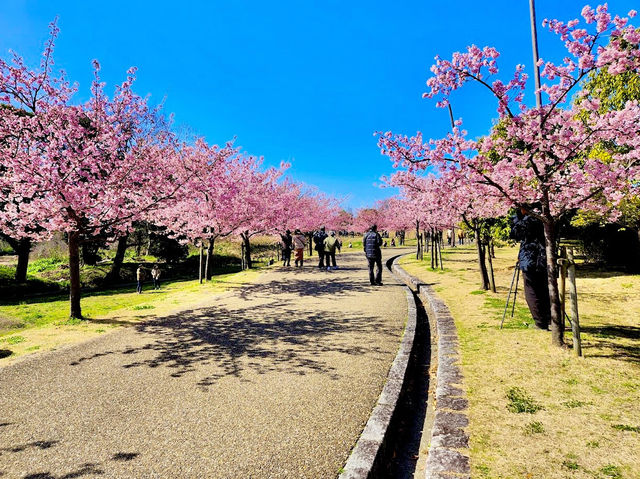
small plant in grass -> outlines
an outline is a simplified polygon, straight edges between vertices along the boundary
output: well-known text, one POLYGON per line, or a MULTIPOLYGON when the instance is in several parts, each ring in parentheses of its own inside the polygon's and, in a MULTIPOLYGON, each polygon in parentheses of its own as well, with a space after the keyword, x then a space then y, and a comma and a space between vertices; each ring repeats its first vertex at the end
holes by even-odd
POLYGON ((570 378, 562 380, 565 383, 569 385, 574 385, 578 384, 578 380, 574 378, 570 378))
POLYGON ((152 305, 137 305, 132 307, 132 310, 142 310, 153 309, 156 307, 152 305))
POLYGON ((33 346, 26 348, 26 351, 35 351, 40 349, 40 345, 36 345, 34 346, 33 346))
POLYGON ((563 461, 562 466, 567 469, 572 470, 576 470, 580 469, 578 464, 575 460, 571 459, 566 459, 568 460, 563 461))
POLYGON ((507 392, 507 398, 509 401, 507 408, 510 412, 517 413, 530 413, 532 414, 540 410, 544 409, 543 406, 536 402, 523 388, 517 387, 512 387, 507 392))
POLYGON ((96 329, 95 332, 98 333, 103 333, 107 330, 101 329, 96 329))
POLYGON ((491 477, 491 471, 489 467, 483 464, 480 464, 474 467, 480 473, 482 478, 487 478, 491 477))
POLYGON ((484 290, 476 290, 469 293, 472 295, 479 295, 486 294, 486 291, 484 290))
POLYGON ((609 464, 601 468, 600 471, 604 476, 616 479, 622 479, 622 475, 619 467, 615 465, 609 464))
POLYGON ((613 428, 617 430, 624 431, 628 431, 638 433, 640 433, 640 426, 634 426, 623 424, 615 424, 617 425, 612 425, 613 428))
POLYGON ((27 340, 22 336, 17 335, 15 336, 11 336, 4 339, 3 341, 5 341, 9 344, 13 345, 24 342, 27 340))
POLYGON ((588 441, 586 444, 587 447, 592 448, 597 448, 600 446, 598 441, 588 441))
POLYGON ((538 421, 534 421, 529 423, 524 427, 525 433, 527 435, 540 434, 546 432, 542 423, 538 421))
POLYGON ((591 402, 587 402, 576 400, 570 400, 562 403, 562 405, 568 408, 577 408, 588 405, 592 404, 591 402))

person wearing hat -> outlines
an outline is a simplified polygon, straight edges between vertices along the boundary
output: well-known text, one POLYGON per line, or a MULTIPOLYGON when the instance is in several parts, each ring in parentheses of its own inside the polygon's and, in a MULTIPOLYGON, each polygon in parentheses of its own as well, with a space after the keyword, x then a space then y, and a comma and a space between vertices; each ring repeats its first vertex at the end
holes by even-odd
POLYGON ((295 251, 295 266, 298 267, 298 266, 303 267, 304 255, 304 249, 306 245, 306 239, 299 229, 296 229, 294 233, 295 235, 293 238, 293 244, 295 251))
POLYGON ((324 250, 326 262, 326 267, 327 271, 331 270, 333 265, 333 269, 338 269, 336 262, 336 248, 339 252, 342 245, 340 241, 336 236, 334 231, 331 231, 328 237, 324 241, 324 250))
POLYGON ((373 224, 365 234, 363 238, 363 246, 368 263, 369 273, 369 277, 371 285, 382 285, 382 260, 381 247, 383 241, 380 235, 377 231, 377 225, 373 224), (376 267, 376 272, 374 277, 374 264, 376 267))
POLYGON ((290 266, 290 262, 292 249, 293 245, 293 238, 291 234, 290 230, 286 230, 285 235, 281 235, 282 258, 283 262, 283 266, 287 267, 290 266))

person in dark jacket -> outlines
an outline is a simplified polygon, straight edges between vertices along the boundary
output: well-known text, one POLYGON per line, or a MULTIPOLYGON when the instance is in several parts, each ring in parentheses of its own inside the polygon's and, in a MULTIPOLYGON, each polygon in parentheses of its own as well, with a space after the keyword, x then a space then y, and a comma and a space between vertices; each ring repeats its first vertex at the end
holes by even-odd
POLYGON ((285 235, 281 235, 282 258, 283 262, 283 266, 290 266, 290 262, 293 242, 293 238, 290 230, 286 230, 285 235))
POLYGON ((383 242, 383 241, 380 235, 377 231, 377 226, 374 224, 365 234, 363 238, 363 246, 368 263, 369 273, 369 277, 371 285, 382 285, 382 256, 380 248, 383 242), (374 277, 374 264, 376 267, 376 273, 374 277))
POLYGON ((319 261, 318 268, 323 269, 325 268, 324 261, 325 257, 324 242, 328 235, 325 231, 325 227, 323 226, 314 234, 313 239, 315 247, 314 248, 317 252, 319 257, 319 261))
POLYGON ((544 231, 543 223, 538 219, 530 215, 523 209, 518 210, 512 221, 511 237, 520 241, 520 249, 518 257, 519 267, 523 274, 525 298, 537 328, 545 330, 549 329, 551 312, 548 285, 544 231))

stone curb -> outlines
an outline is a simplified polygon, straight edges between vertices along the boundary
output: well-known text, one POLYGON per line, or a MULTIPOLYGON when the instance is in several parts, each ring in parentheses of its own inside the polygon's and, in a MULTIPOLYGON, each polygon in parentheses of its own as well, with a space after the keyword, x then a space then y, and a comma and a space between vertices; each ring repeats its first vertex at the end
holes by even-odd
POLYGON ((418 294, 424 305, 432 332, 435 336, 432 346, 437 351, 431 356, 437 358, 437 370, 432 363, 430 371, 436 371, 435 376, 431 378, 430 384, 435 384, 435 398, 433 411, 427 413, 433 415, 433 423, 425 475, 426 479, 470 478, 469 447, 469 437, 465 430, 469 423, 468 414, 468 403, 465 393, 461 388, 463 377, 459 363, 460 359, 459 346, 457 330, 450 312, 442 300, 438 298, 432 288, 407 272, 399 266, 396 259, 392 266, 393 273, 418 294))
POLYGON ((374 475, 380 456, 386 445, 387 432, 396 408, 403 386, 410 356, 413 346, 415 336, 417 315, 414 294, 406 287, 408 310, 408 318, 399 349, 390 369, 386 383, 380 395, 376 405, 363 431, 340 474, 338 479, 364 479, 374 475))

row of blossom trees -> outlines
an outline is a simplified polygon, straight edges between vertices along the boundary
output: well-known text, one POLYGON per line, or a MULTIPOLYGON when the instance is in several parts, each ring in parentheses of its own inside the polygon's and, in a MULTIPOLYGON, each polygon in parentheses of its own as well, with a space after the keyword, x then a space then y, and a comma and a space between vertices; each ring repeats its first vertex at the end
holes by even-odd
MULTIPOLYGON (((38 69, 29 69, 21 57, 14 55, 10 61, 0 60, 0 234, 15 245, 20 257, 16 278, 24 281, 31 242, 49 239, 56 232, 64 233, 68 242, 70 285, 70 317, 81 318, 80 291, 80 248, 82 243, 118 239, 128 234, 134 221, 147 221, 163 227, 180 239, 207 246, 209 260, 216 238, 240 233, 250 256, 249 238, 254 235, 294 228, 313 229, 337 214, 337 202, 302 185, 282 178, 287 166, 263 169, 261 159, 245 154, 230 143, 223 146, 208 145, 203 139, 180 141, 158 108, 152 108, 146 100, 133 92, 135 69, 129 71, 126 79, 109 97, 99 76, 100 66, 94 61, 95 75, 89 100, 80 105, 71 101, 78 87, 68 82, 63 74, 54 72, 53 49, 58 30, 54 22, 38 69)), ((207 263, 205 277, 211 273, 207 263)))
POLYGON ((557 225, 563 217, 579 208, 612 218, 619 214, 618 207, 623 199, 637 195, 640 168, 640 107, 637 101, 628 101, 618 108, 602 111, 597 95, 585 87, 585 80, 598 71, 606 71, 609 75, 638 74, 640 65, 640 31, 628 23, 637 13, 631 10, 627 17, 612 16, 605 5, 593 9, 587 6, 582 10, 583 24, 577 19, 565 23, 558 20, 545 20, 543 25, 558 36, 566 48, 566 55, 561 63, 539 60, 545 82, 540 89, 547 101, 539 107, 529 107, 523 102, 527 76, 522 65, 517 66, 511 78, 505 82, 497 78, 499 53, 491 47, 480 48, 473 46, 447 60, 437 57, 424 97, 438 99, 437 107, 447 107, 452 93, 469 82, 479 83, 496 99, 498 118, 489 135, 477 140, 470 139, 457 120, 451 133, 440 139, 423 140, 421 132, 412 137, 387 132, 379 134, 379 147, 402 173, 392 180, 409 185, 425 181, 432 184, 416 188, 428 197, 426 204, 438 202, 444 215, 454 218, 480 218, 502 212, 511 207, 523 208, 543 222, 545 233, 549 289, 552 307, 552 336, 554 345, 563 346, 563 327, 557 281, 557 225), (431 179, 422 177, 427 168, 435 177, 431 179), (539 204, 541 209, 532 209, 532 204, 539 204))

